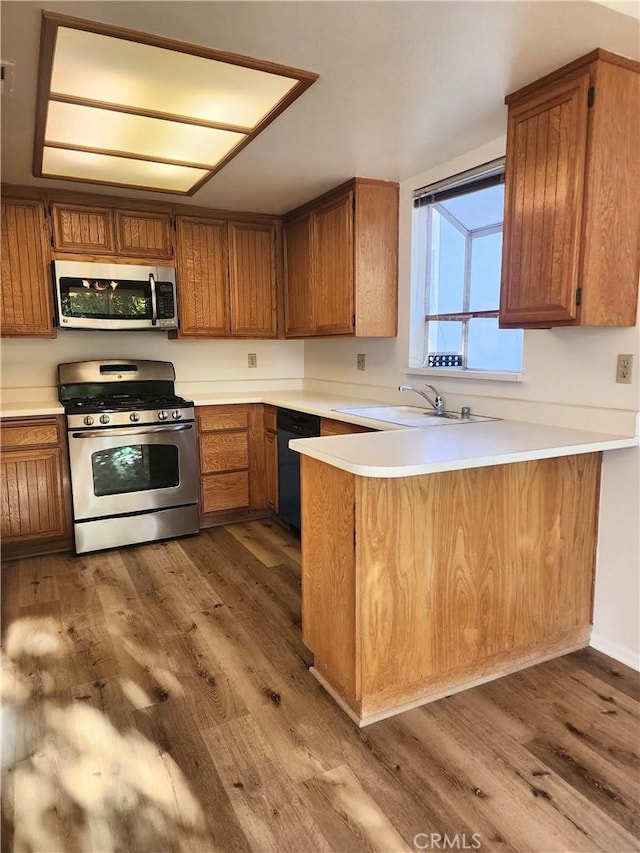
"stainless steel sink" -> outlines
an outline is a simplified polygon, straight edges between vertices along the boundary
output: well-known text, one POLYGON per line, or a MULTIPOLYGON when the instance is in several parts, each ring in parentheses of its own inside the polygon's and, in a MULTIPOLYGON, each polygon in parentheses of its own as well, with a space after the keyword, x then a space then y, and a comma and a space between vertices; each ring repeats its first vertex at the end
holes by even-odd
POLYGON ((415 406, 403 405, 395 406, 378 406, 368 407, 333 409, 333 411, 409 427, 427 427, 457 423, 461 424, 497 420, 496 418, 474 415, 463 418, 460 413, 446 412, 442 415, 436 415, 434 411, 415 406))

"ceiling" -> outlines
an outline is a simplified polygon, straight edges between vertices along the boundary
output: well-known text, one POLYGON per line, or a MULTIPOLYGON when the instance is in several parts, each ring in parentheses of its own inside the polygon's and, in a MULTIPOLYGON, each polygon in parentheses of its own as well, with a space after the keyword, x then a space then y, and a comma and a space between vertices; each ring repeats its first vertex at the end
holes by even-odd
POLYGON ((280 2, 160 0, 43 2, 2 0, 2 60, 16 63, 13 94, 2 99, 2 180, 9 183, 88 191, 87 185, 31 176, 41 9, 137 29, 318 73, 321 79, 190 199, 166 194, 96 187, 97 192, 231 209, 283 213, 354 175, 402 181, 505 133, 504 95, 599 46, 640 60, 640 29, 635 2, 596 3, 583 0, 468 2, 461 0, 417 2, 329 2, 280 2))

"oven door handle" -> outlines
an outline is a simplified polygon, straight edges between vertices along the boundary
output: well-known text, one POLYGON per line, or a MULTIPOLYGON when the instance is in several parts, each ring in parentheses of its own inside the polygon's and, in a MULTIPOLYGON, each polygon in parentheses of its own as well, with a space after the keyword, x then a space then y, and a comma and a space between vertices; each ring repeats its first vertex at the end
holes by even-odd
POLYGON ((194 424, 190 423, 184 423, 180 424, 176 424, 152 426, 116 428, 114 429, 105 428, 105 429, 82 431, 78 432, 74 431, 70 433, 70 437, 75 438, 107 438, 111 436, 135 436, 149 434, 156 434, 166 432, 174 432, 185 431, 193 429, 194 424))
POLYGON ((149 273, 149 280, 151 291, 152 317, 151 322, 152 326, 156 326, 158 317, 157 313, 156 283, 154 273, 149 273))

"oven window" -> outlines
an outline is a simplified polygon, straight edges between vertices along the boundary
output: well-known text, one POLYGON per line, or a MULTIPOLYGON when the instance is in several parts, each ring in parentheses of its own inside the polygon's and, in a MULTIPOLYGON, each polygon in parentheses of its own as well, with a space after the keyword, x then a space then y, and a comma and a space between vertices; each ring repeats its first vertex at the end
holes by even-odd
POLYGON ((179 483, 178 447, 174 445, 142 445, 132 444, 94 452, 91 460, 95 496, 103 496, 176 487, 179 483))
POLYGON ((60 302, 63 316, 70 317, 102 319, 120 319, 125 320, 148 319, 152 318, 151 290, 148 282, 92 280, 64 277, 60 278, 60 302))

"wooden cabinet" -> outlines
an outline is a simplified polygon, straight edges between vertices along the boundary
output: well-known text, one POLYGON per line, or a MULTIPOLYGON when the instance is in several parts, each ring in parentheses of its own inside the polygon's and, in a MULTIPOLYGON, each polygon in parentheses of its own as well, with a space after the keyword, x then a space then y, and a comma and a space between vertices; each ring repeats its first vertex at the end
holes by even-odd
POLYGON ((275 407, 267 405, 264 408, 265 448, 265 469, 266 507, 274 512, 278 511, 278 455, 277 432, 277 411, 275 407))
POLYGON ((52 549, 52 543, 69 547, 71 539, 71 505, 66 451, 64 417, 9 419, 2 421, 0 432, 2 451, 0 466, 2 472, 1 485, 2 504, 1 531, 3 542, 11 556, 11 546, 16 553, 26 554, 52 549))
POLYGON ((167 259, 173 256, 171 216, 167 213, 140 212, 125 210, 114 210, 116 253, 140 258, 167 259))
POLYGON ((397 330, 398 202, 398 185, 386 182, 355 179, 290 213, 285 219, 286 267, 285 325, 287 337, 305 337, 319 335, 396 336, 397 330))
POLYGON ((196 411, 198 426, 201 479, 201 514, 204 524, 221 523, 218 516, 224 513, 244 511, 262 511, 263 516, 267 505, 266 489, 263 406, 258 404, 198 407, 196 411))
POLYGON ((51 208, 53 235, 53 246, 56 251, 80 254, 100 254, 141 258, 165 259, 173 256, 171 218, 170 213, 123 210, 117 208, 53 202, 51 208))
POLYGON ((179 216, 176 221, 177 247, 176 262, 177 266, 180 336, 207 337, 221 337, 230 335, 230 323, 228 289, 228 264, 227 223, 223 220, 212 220, 201 218, 179 216))
POLYGON ((342 435, 364 433, 376 431, 376 430, 360 425, 327 418, 321 418, 320 423, 320 435, 325 436, 342 435))
POLYGON ((312 275, 313 215, 309 213, 287 221, 285 228, 286 251, 285 260, 285 333, 287 337, 308 337, 314 334, 312 291, 313 290, 312 275))
POLYGON ((51 206, 53 237, 53 246, 56 251, 77 253, 98 254, 115 254, 115 245, 112 210, 107 207, 93 207, 82 205, 57 203, 53 202, 51 206))
POLYGON ((278 262, 277 253, 277 226, 273 220, 266 222, 234 221, 197 217, 177 216, 177 267, 180 310, 180 337, 277 337, 276 299, 278 262))
POLYGON ((249 419, 248 408, 243 406, 202 407, 197 411, 201 475, 201 513, 205 515, 209 513, 249 507, 249 442, 248 435, 249 419))
POLYGON ((1 331, 4 336, 31 336, 54 337, 51 277, 49 261, 49 250, 45 228, 45 209, 42 201, 5 198, 1 206, 1 256, 2 296, 0 318, 1 331))
POLYGON ((500 321, 502 327, 548 327, 557 325, 618 326, 635 325, 640 264, 640 144, 640 64, 599 49, 506 98, 508 117, 504 229, 500 321))
POLYGON ((275 337, 277 333, 276 295, 277 287, 277 238, 275 223, 229 222, 229 276, 231 320, 231 334, 236 337, 269 338, 275 337))

